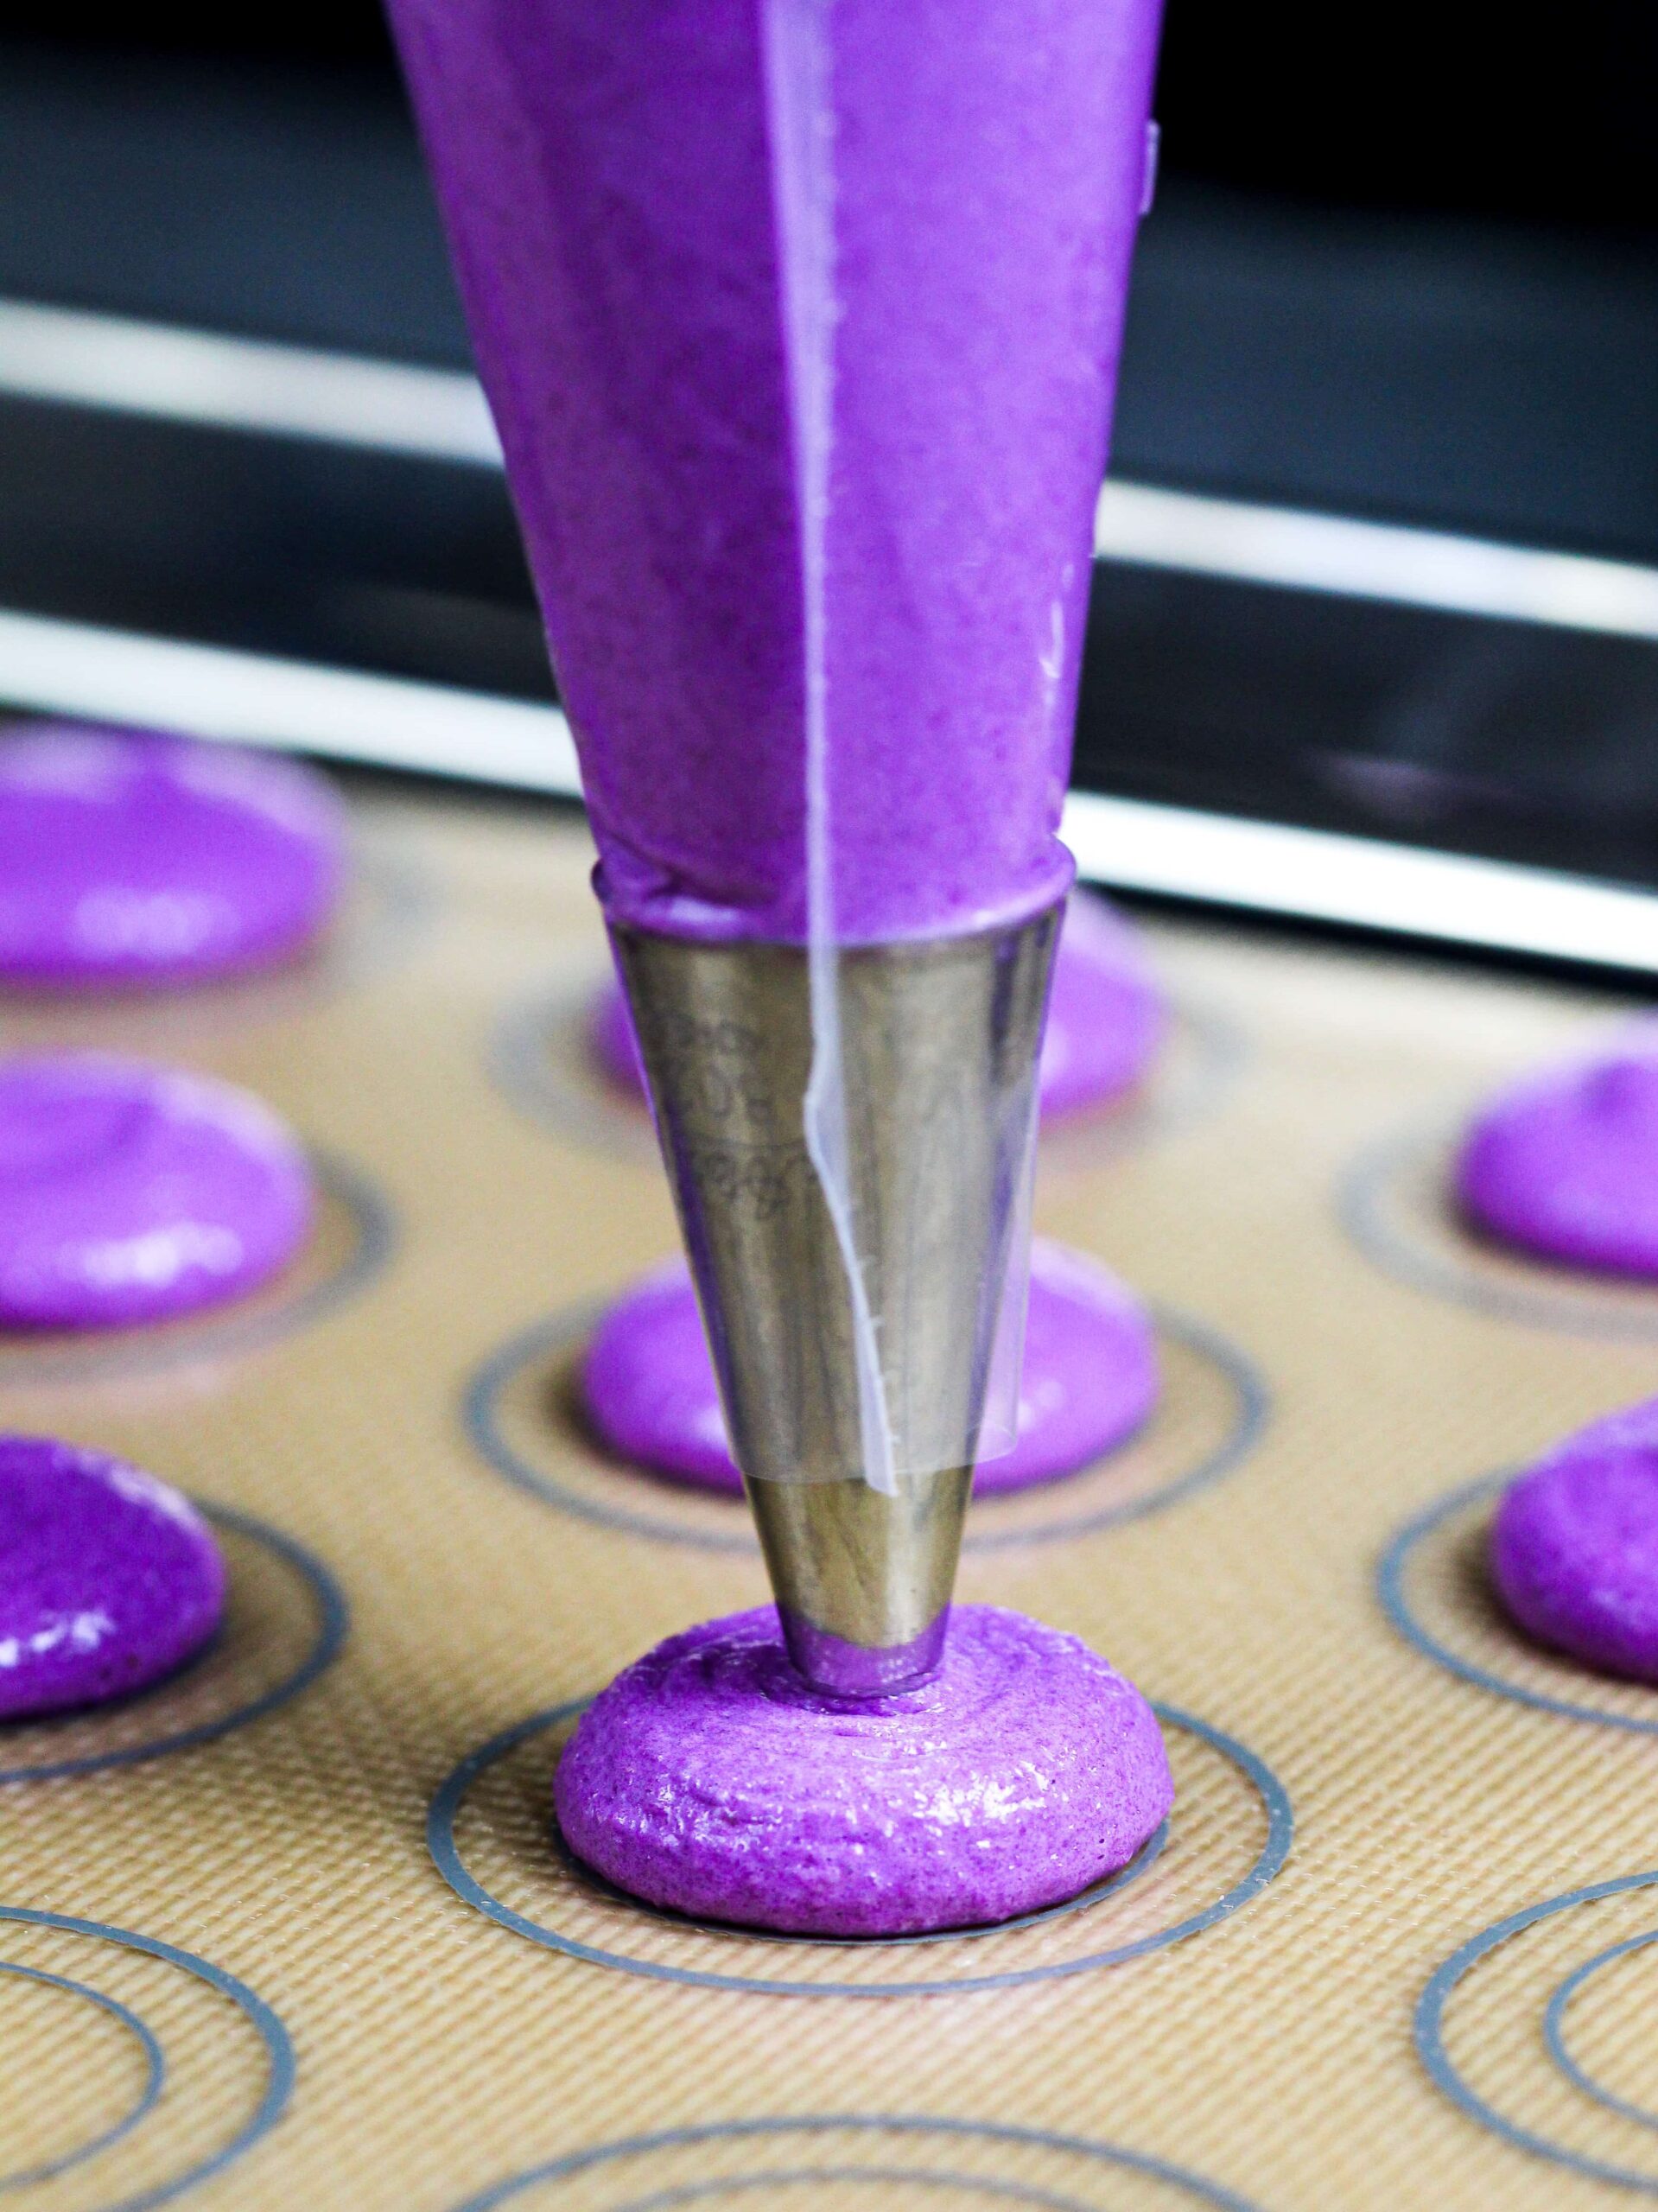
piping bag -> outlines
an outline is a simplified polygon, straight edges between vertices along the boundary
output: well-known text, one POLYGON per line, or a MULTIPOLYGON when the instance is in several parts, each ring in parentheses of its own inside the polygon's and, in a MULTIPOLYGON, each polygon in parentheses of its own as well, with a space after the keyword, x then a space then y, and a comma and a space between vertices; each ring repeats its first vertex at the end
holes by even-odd
POLYGON ((577 747, 599 861, 594 880, 629 1000, 734 1444, 796 1667, 825 1693, 875 1696, 924 1681, 941 1661, 973 1465, 1013 1446, 1026 1287, 1038 1059, 1051 955, 1073 866, 1056 836, 1069 765, 1091 556, 1134 236, 1147 197, 1159 0, 390 0, 399 44, 577 747))

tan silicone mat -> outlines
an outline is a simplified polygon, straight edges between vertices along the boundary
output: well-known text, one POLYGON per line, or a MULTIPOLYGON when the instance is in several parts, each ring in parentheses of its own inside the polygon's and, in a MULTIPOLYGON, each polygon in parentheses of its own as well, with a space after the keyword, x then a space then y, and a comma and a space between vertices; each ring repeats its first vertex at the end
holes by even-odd
POLYGON ((1614 1016, 1611 997, 1396 957, 1162 922, 1151 933, 1178 1012, 1165 1064, 1132 1109, 1046 1141, 1039 1226, 1114 1263, 1155 1302, 1167 1376, 1163 1409, 1132 1446, 1067 1484, 976 1508, 962 1588, 1077 1630, 1139 1679, 1163 1711, 1180 1795, 1166 1834, 1125 1879, 1027 1926, 905 1945, 780 1942, 676 1922, 606 1892, 559 1857, 546 1827, 547 1778, 575 1707, 663 1633, 764 1595, 742 1508, 688 1497, 602 1462, 568 1414, 569 1369, 594 1305, 672 1247, 670 1210, 640 1116, 589 1071, 580 1023, 605 963, 579 827, 538 808, 359 792, 359 886, 331 952, 302 974, 154 1006, 0 1008, 7 1043, 107 1038, 245 1081, 289 1115, 315 1150, 327 1189, 320 1243, 294 1277, 238 1313, 95 1346, 0 1344, 0 1418, 123 1451, 189 1489, 220 1516, 235 1590, 226 1636, 190 1674, 124 1708, 0 1737, 0 2183, 19 2212, 189 2203, 274 2212, 765 2207, 916 2212, 1013 2204, 1115 2211, 1598 2206, 1658 2178, 1658 1694, 1605 1685, 1521 1648, 1490 1607, 1477 1564, 1491 1478, 1578 1422, 1658 1388, 1658 1292, 1605 1292, 1476 1249, 1440 1202, 1448 1137, 1481 1090, 1614 1016))

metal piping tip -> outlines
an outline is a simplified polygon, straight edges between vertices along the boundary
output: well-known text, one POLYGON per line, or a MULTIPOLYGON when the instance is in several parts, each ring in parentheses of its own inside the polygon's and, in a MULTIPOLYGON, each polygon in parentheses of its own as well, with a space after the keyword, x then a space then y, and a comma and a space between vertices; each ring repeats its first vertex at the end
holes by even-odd
POLYGON ((942 1659, 973 1469, 965 1465, 924 1477, 901 1477, 896 1497, 873 1491, 861 1478, 801 1483, 756 1480, 746 1485, 791 1656, 798 1671, 818 1688, 853 1698, 876 1696, 913 1687, 935 1674, 942 1659))
POLYGON ((809 965, 803 948, 762 944, 702 944, 618 927, 613 931, 727 1419, 793 1662, 810 1683, 836 1696, 877 1697, 925 1681, 942 1656, 1011 1243, 1028 1171, 1038 1053, 1059 908, 1016 928, 978 936, 842 950, 837 969, 853 1220, 898 1475, 895 1495, 866 1482, 854 1314, 842 1249, 805 1142, 802 1112, 813 1049, 809 965))

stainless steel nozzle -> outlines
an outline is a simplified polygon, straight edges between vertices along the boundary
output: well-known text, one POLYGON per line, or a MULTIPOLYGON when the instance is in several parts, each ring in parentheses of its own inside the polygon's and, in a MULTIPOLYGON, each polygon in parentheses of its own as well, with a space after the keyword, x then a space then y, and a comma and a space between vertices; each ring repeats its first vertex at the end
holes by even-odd
POLYGON ((924 1680, 941 1658, 1009 1249, 1028 1168, 1039 1044, 1059 909, 1013 929, 958 938, 842 950, 837 981, 854 1244, 876 1335, 886 1415, 899 1472, 895 1496, 866 1482, 853 1302, 835 1225, 806 1145, 803 1106, 814 1051, 810 981, 804 949, 762 944, 704 944, 619 927, 612 932, 638 1032, 660 1140, 676 1198, 730 1429, 795 1665, 818 1688, 848 1696, 875 1695, 924 1680))

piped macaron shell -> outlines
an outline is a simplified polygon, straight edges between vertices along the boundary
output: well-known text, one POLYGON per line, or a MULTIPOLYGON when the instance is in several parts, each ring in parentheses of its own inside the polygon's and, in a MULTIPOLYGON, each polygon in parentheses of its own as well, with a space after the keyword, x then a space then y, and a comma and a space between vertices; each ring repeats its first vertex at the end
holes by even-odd
POLYGON ((59 991, 174 986, 272 965, 304 950, 324 930, 342 890, 346 864, 345 809, 334 787, 318 772, 294 760, 149 732, 55 722, 21 726, 0 741, 0 985, 59 991))
POLYGON ((171 1673, 204 1647, 220 1625, 226 1600, 226 1569, 211 1529, 186 1498, 152 1476, 108 1455, 47 1438, 0 1435, 0 1719, 14 1720, 86 1706, 129 1694, 171 1673))
POLYGON ((677 1258, 647 1275, 608 1308, 599 1321, 581 1359, 578 1381, 581 1408, 597 1439, 607 1451, 634 1467, 697 1487, 740 1496, 743 1484, 731 1452, 715 1375, 688 1265, 677 1258))
MULTIPOLYGON (((1044 1120, 1057 1120, 1095 1110, 1124 1096, 1146 1077, 1168 1024, 1166 1002, 1140 934, 1111 905, 1096 894, 1079 891, 1070 894, 1056 957, 1039 1074, 1039 1105, 1044 1120)), ((623 993, 613 976, 596 995, 588 1014, 588 1038, 594 1055, 607 1079, 624 1092, 643 1096, 645 1081, 633 1023, 623 993)))
POLYGON ((1658 1684, 1658 1399, 1652 1399, 1592 1424, 1561 1442, 1508 1488, 1498 1509, 1489 1542, 1491 1571, 1504 1608, 1527 1635, 1604 1673, 1658 1684))
POLYGON ((647 1087, 637 1033, 626 997, 613 972, 597 990, 588 1010, 587 1032, 590 1048, 605 1077, 621 1092, 643 1100, 647 1087))
POLYGON ((975 1496, 1011 1493, 1078 1472, 1128 1441, 1149 1419, 1158 1403, 1161 1378, 1154 1323, 1146 1306, 1130 1287, 1098 1261, 1055 1241, 1032 1239, 1016 1439, 1012 1451, 979 1462, 975 1475, 975 1496))
POLYGON ((1045 1122, 1098 1110, 1133 1091, 1149 1072, 1167 1027, 1167 1003, 1139 930, 1099 895, 1078 890, 1069 899, 1054 968, 1039 1073, 1040 1113, 1045 1122))
POLYGON ((1172 1783, 1157 1718, 1138 1690, 1078 1639, 1003 1608, 969 1605, 954 1608, 943 1668, 929 1683, 899 1694, 861 1701, 823 1698, 792 1668, 772 1607, 718 1619, 667 1639, 618 1677, 583 1714, 556 1771, 554 1807, 565 1842, 579 1859, 632 1896, 702 1919, 823 1936, 883 1936, 990 1924, 1069 1899, 1128 1863, 1157 1830, 1172 1804, 1172 1783))
MULTIPOLYGON (((1130 1290, 1098 1262, 1045 1239, 1033 1241, 1017 1440, 1011 1452, 981 1462, 975 1477, 976 1494, 1010 1492, 1076 1472, 1126 1440, 1142 1425, 1156 1404, 1159 1379, 1154 1328, 1146 1310, 1130 1290)), ((590 1341, 580 1373, 583 1406, 598 1439, 618 1458, 668 1478, 735 1496, 740 1490, 689 1270, 677 1261, 648 1276, 607 1311, 590 1341)))
POLYGON ((216 1078, 111 1055, 75 1052, 21 1057, 0 1062, 0 1329, 91 1330, 154 1322, 241 1296, 276 1274, 298 1254, 311 1230, 314 1209, 314 1176, 303 1149, 284 1123, 256 1097, 216 1078))
POLYGON ((1595 1051, 1540 1071, 1508 1088, 1482 1108, 1467 1130, 1456 1162, 1453 1184, 1460 1207, 1472 1224, 1511 1246, 1568 1267, 1658 1279, 1658 1020, 1632 1023, 1595 1051))

